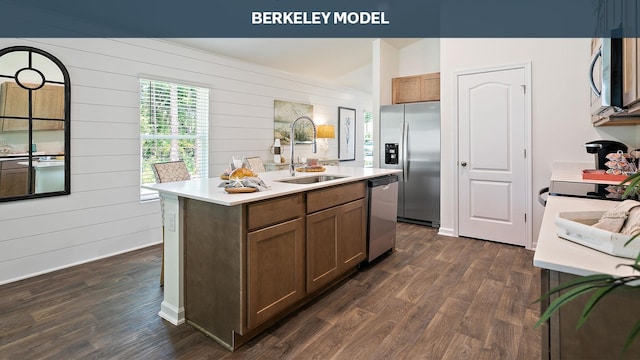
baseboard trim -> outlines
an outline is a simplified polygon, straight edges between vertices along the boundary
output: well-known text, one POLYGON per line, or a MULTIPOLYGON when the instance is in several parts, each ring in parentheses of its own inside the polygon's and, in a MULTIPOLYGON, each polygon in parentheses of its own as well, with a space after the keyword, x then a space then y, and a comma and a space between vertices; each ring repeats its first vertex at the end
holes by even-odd
POLYGON ((438 233, 438 235, 446 236, 451 237, 456 237, 455 233, 453 228, 448 228, 440 227, 438 233))
POLYGON ((27 274, 13 278, 5 280, 0 280, 0 286, 14 282, 42 275, 60 270, 65 269, 76 266, 111 257, 130 252, 157 245, 162 243, 162 241, 158 241, 160 242, 155 242, 141 245, 136 247, 130 248, 124 250, 111 253, 101 256, 95 257, 80 261, 36 272, 27 274))
POLYGON ((177 308, 164 300, 161 304, 161 309, 158 315, 162 318, 174 325, 179 325, 185 322, 184 308, 177 308))

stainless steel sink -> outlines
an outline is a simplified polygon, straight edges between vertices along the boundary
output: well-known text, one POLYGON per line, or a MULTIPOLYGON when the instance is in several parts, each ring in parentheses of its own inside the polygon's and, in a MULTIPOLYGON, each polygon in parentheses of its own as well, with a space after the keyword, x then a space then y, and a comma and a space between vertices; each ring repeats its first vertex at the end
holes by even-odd
POLYGON ((316 175, 318 176, 298 177, 276 180, 275 181, 287 183, 298 184, 309 184, 316 183, 333 180, 338 179, 345 178, 346 176, 322 175, 316 175))

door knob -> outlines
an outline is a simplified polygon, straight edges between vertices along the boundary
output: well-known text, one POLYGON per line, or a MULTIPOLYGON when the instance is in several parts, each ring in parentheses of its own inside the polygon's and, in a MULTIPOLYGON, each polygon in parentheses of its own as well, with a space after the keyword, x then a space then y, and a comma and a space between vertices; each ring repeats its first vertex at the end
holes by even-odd
POLYGON ((467 162, 463 162, 465 161, 461 162, 461 166, 464 167, 468 166, 467 165, 467 162))

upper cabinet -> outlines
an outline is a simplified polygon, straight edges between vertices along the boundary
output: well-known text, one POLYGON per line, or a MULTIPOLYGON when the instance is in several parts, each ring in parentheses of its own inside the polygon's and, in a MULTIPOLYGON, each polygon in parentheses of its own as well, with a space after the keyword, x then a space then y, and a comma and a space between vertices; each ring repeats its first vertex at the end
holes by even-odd
MULTIPOLYGON (((33 130, 60 130, 64 129, 64 121, 65 117, 64 108, 64 85, 44 85, 37 90, 32 92, 32 104, 33 130), (37 119, 48 119, 46 120, 35 120, 37 119)), ((0 115, 3 119, 1 126, 1 131, 5 132, 10 131, 24 131, 28 130, 28 121, 22 120, 29 117, 29 91, 11 80, 0 84, 0 115)))
POLYGON ((426 74, 393 78, 392 81, 392 104, 410 103, 414 102, 433 101, 440 101, 440 73, 432 73, 430 74, 426 74))

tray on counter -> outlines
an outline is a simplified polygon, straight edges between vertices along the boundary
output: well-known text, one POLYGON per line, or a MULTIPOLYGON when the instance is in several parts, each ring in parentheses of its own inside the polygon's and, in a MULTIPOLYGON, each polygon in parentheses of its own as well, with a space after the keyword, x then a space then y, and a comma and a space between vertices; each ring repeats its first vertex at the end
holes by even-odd
POLYGON ((556 229, 556 234, 562 238, 614 256, 635 259, 640 251, 640 236, 632 241, 626 247, 625 245, 631 238, 631 236, 612 232, 590 226, 596 223, 606 211, 583 211, 581 212, 560 212, 555 219, 556 229))
POLYGON ((619 182, 624 180, 630 175, 624 174, 617 175, 611 174, 607 174, 605 170, 590 169, 586 169, 582 171, 582 179, 596 180, 615 181, 619 182))

